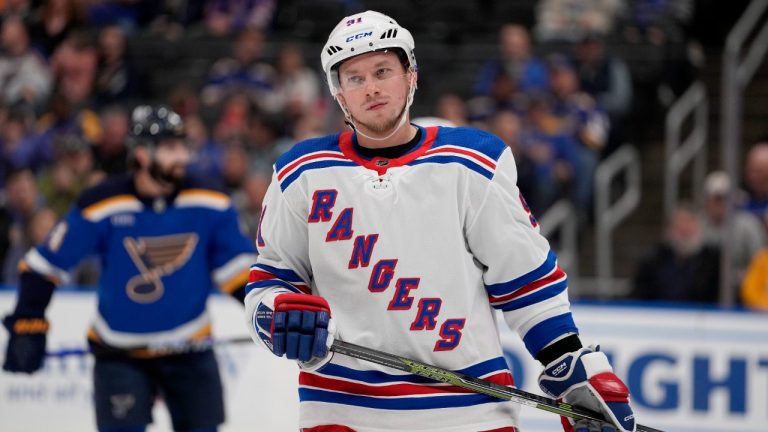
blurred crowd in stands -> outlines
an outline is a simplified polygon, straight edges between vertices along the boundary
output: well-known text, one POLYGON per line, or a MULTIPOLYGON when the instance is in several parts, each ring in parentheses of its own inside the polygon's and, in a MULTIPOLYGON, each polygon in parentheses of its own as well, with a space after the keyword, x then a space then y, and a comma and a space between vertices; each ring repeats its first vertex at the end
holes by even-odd
MULTIPOLYGON (((323 40, 308 40, 285 30, 305 28, 291 16, 321 5, 339 13, 325 18, 329 27, 342 15, 376 7, 400 20, 399 11, 411 11, 401 19, 414 21, 417 7, 435 7, 431 2, 331 0, 0 0, 0 201, 0 260, 3 264, 2 283, 15 284, 17 259, 33 244, 40 241, 84 189, 127 168, 125 143, 132 106, 154 101, 171 105, 185 120, 189 143, 198 157, 191 169, 221 182, 234 198, 245 230, 253 235, 275 158, 299 140, 342 130, 344 120, 329 96, 317 61, 323 40), (158 90, 154 77, 173 67, 162 60, 176 58, 163 50, 187 49, 193 58, 200 40, 214 40, 226 47, 213 61, 189 63, 204 69, 201 80, 180 80, 158 90), (138 39, 155 41, 161 51, 142 51, 138 39)), ((581 227, 592 224, 593 174, 599 162, 626 141, 636 141, 695 77, 703 62, 702 47, 688 34, 695 4, 694 0, 529 0, 532 22, 520 23, 512 16, 482 30, 499 48, 477 65, 471 86, 444 91, 427 101, 429 108, 416 114, 440 118, 456 126, 473 126, 493 131, 510 146, 518 162, 519 184, 534 212, 540 215, 561 198, 572 201, 581 227), (607 40, 621 40, 621 46, 651 47, 657 58, 634 70, 627 65, 624 53, 611 50, 607 40)), ((739 184, 718 174, 708 180, 705 212, 686 205, 675 211, 660 249, 639 267, 635 297, 716 302, 718 252, 706 246, 722 242, 722 193, 739 184)), ((763 216, 768 200, 768 143, 756 148, 747 168, 748 208, 733 220, 738 234, 728 235, 736 244, 734 285, 741 282, 753 257, 766 261, 763 216)), ((493 14, 494 1, 477 0, 478 14, 493 14)), ((95 271, 82 271, 74 283, 93 284, 95 271)), ((429 76, 427 63, 420 81, 439 81, 441 77, 429 76)), ((419 60, 420 26, 415 24, 416 56, 419 60)), ((768 308, 766 283, 761 280, 763 305, 768 308)), ((435 43, 454 43, 461 38, 453 35, 435 43)))
POLYGON ((705 179, 702 209, 690 203, 681 203, 666 220, 664 238, 650 255, 640 263, 633 281, 633 297, 645 300, 659 300, 716 304, 720 297, 721 276, 727 278, 726 285, 739 295, 739 303, 747 307, 768 311, 768 244, 766 240, 768 231, 768 139, 751 146, 746 157, 744 187, 739 189, 724 171, 712 171, 705 179), (721 275, 721 258, 725 246, 728 250, 727 275, 721 275), (729 212, 728 195, 733 196, 734 204, 729 212))

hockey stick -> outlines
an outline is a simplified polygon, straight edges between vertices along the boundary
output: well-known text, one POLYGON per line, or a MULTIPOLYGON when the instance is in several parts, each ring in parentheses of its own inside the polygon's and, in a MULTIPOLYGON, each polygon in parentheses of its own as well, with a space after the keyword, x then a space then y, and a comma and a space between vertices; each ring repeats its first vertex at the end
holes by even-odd
MULTIPOLYGON (((164 355, 181 354, 202 351, 224 345, 247 343, 253 343, 251 337, 238 337, 219 339, 214 339, 208 338, 198 341, 179 343, 180 344, 151 345, 137 348, 148 355, 164 355)), ((63 349, 46 353, 46 357, 60 358, 72 356, 85 356, 91 354, 90 350, 86 348, 76 348, 72 349, 63 349)), ((122 350, 115 350, 121 352, 126 352, 122 350)))
MULTIPOLYGON (((577 407, 518 389, 504 386, 428 364, 335 339, 330 348, 334 352, 396 369, 474 391, 486 395, 547 411, 577 420, 585 419, 599 421, 606 421, 602 414, 577 407)), ((194 343, 186 343, 182 345, 168 345, 143 348, 154 354, 180 354, 200 351, 223 345, 253 342, 250 337, 236 337, 225 339, 207 339, 194 343)), ((88 349, 77 348, 48 352, 45 356, 59 358, 71 356, 83 356, 91 354, 88 349)), ((636 432, 664 432, 657 429, 638 424, 636 428, 636 432)))
MULTIPOLYGON (((518 389, 504 386, 421 362, 335 339, 330 348, 334 352, 435 380, 441 382, 468 389, 472 391, 554 413, 577 420, 585 419, 606 422, 602 414, 587 410, 518 389)), ((639 424, 635 427, 637 432, 661 432, 663 431, 639 424)))

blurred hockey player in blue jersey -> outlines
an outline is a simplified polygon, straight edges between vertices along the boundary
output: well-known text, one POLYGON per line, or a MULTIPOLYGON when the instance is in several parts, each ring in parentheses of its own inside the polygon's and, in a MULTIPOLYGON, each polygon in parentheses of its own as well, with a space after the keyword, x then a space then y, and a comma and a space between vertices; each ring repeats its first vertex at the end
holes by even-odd
POLYGON ((211 323, 206 308, 206 298, 216 287, 242 301, 249 265, 256 257, 252 242, 241 233, 236 213, 228 196, 204 181, 187 175, 186 167, 190 159, 181 118, 165 106, 139 106, 133 110, 129 147, 132 172, 111 178, 85 192, 43 243, 31 249, 19 264, 21 272, 16 309, 2 320, 10 335, 3 366, 6 371, 32 373, 42 367, 45 355, 46 335, 49 325, 44 313, 56 285, 67 279, 67 272, 88 256, 97 255, 101 258, 102 270, 98 288, 98 312, 88 332, 88 341, 95 359, 94 374, 94 393, 97 424, 100 431, 143 431, 152 420, 152 406, 157 396, 162 396, 169 409, 175 431, 214 431, 224 420, 222 387, 215 356, 210 347, 211 323))

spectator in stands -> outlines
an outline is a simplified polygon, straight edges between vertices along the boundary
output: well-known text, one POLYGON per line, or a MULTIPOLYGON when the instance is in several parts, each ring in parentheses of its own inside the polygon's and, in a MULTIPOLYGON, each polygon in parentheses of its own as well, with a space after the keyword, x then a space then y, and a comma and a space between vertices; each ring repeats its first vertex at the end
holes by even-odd
POLYGON ((250 99, 245 95, 234 95, 225 100, 218 113, 218 117, 213 129, 213 134, 215 141, 225 144, 234 141, 238 141, 243 142, 247 134, 250 118, 252 114, 256 109, 250 99))
POLYGON ((44 208, 43 202, 38 192, 37 186, 33 172, 27 169, 22 169, 10 173, 6 179, 6 205, 12 221, 8 231, 2 234, 8 237, 10 243, 10 247, 6 254, 3 266, 3 283, 11 284, 16 281, 17 274, 16 265, 21 257, 32 244, 29 234, 32 221, 36 212, 44 208))
POLYGON ((212 35, 220 37, 237 33, 245 29, 254 29, 262 31, 269 30, 276 7, 276 0, 206 0, 204 13, 207 31, 212 35))
MULTIPOLYGON (((561 134, 555 127, 552 115, 551 100, 547 95, 539 95, 532 98, 525 118, 522 139, 523 149, 533 163, 534 168, 535 184, 530 197, 526 197, 535 214, 542 214, 553 204, 560 199, 572 199, 574 190, 573 184, 574 180, 575 167, 578 161, 578 155, 576 151, 578 144, 572 136, 561 134)), ((588 203, 581 203, 574 200, 575 207, 580 208, 588 203)))
POLYGON ((58 46, 73 30, 82 29, 85 24, 85 2, 78 0, 49 0, 44 2, 35 10, 31 21, 30 32, 34 44, 46 57, 50 57, 58 46))
POLYGON ((89 143, 93 145, 101 140, 102 132, 101 123, 98 115, 89 109, 75 106, 67 97, 61 89, 57 89, 48 101, 48 111, 40 117, 37 127, 44 148, 55 149, 55 140, 58 135, 72 133, 81 135, 89 143))
POLYGON ((24 105, 17 105, 10 108, 0 130, 0 153, 3 163, 0 168, 6 172, 21 169, 29 169, 36 173, 52 162, 53 154, 50 147, 36 135, 33 128, 34 114, 24 105))
POLYGON ((641 262, 634 276, 632 297, 645 300, 659 300, 681 302, 715 303, 718 297, 720 254, 718 249, 704 242, 701 218, 690 205, 684 204, 675 209, 667 223, 665 239, 656 248, 652 255, 641 262))
POLYGON ((140 7, 140 25, 151 30, 155 34, 161 35, 167 40, 176 40, 203 19, 204 14, 205 2, 198 0, 167 0, 165 1, 143 1, 140 7))
POLYGON ((759 310, 768 311, 768 249, 762 249, 752 260, 747 270, 741 285, 740 297, 742 302, 746 307, 759 310))
POLYGON ((469 122, 468 115, 468 110, 465 101, 458 95, 454 93, 443 93, 437 100, 435 107, 435 116, 447 120, 456 127, 467 126, 469 122))
POLYGON ((128 112, 120 106, 111 106, 103 110, 101 114, 101 125, 103 132, 102 139, 96 143, 94 148, 95 162, 95 168, 108 176, 125 173, 128 169, 127 163, 128 155, 126 144, 128 138, 130 121, 128 112))
POLYGON ((510 111, 500 111, 493 116, 490 125, 489 130, 507 144, 510 148, 514 156, 518 176, 517 183, 521 193, 528 201, 534 214, 539 215, 542 208, 537 201, 534 208, 529 198, 539 199, 536 193, 537 184, 534 163, 526 153, 521 142, 522 127, 520 118, 514 113, 510 111))
POLYGON ((506 24, 501 27, 499 34, 499 46, 500 52, 498 58, 485 63, 480 71, 475 83, 474 94, 481 96, 493 96, 500 91, 499 87, 504 83, 523 92, 534 92, 546 90, 547 86, 547 71, 545 65, 530 52, 530 39, 528 31, 524 26, 517 24, 506 24))
POLYGON ((577 45, 575 51, 575 66, 579 79, 581 89, 592 96, 597 102, 598 106, 608 114, 610 121, 611 129, 605 153, 610 153, 624 141, 623 132, 623 125, 626 117, 631 109, 633 96, 631 75, 625 62, 618 57, 607 54, 604 40, 597 35, 591 34, 582 39, 577 45))
POLYGON ((4 19, 0 33, 0 42, 2 46, 2 53, 0 57, 0 102, 8 105, 20 102, 30 103, 38 108, 42 107, 51 90, 52 84, 51 74, 43 58, 31 48, 28 30, 22 19, 16 16, 9 16, 4 19))
POLYGON ((269 174, 257 173, 246 176, 241 186, 233 195, 232 200, 238 212, 239 219, 247 236, 252 239, 256 238, 262 207, 262 202, 265 195, 271 179, 269 174))
POLYGON ((188 83, 181 83, 173 88, 168 98, 170 108, 184 118, 188 116, 195 116, 200 115, 201 103, 199 93, 196 88, 188 83))
POLYGON ((320 99, 320 82, 316 73, 305 64, 305 58, 300 46, 293 44, 288 44, 281 47, 278 53, 277 65, 276 88, 277 97, 281 100, 277 103, 283 106, 279 110, 286 119, 291 122, 298 118, 306 112, 316 107, 320 99))
POLYGON ((9 234, 11 244, 4 263, 3 274, 4 272, 3 284, 12 285, 18 283, 18 260, 15 264, 13 259, 21 259, 31 246, 43 241, 56 223, 58 218, 54 211, 47 207, 40 207, 32 212, 27 223, 20 226, 12 225, 9 234))
POLYGON ((104 26, 117 24, 129 32, 133 31, 136 27, 140 12, 141 3, 145 0, 89 0, 87 3, 87 19, 91 26, 98 28, 104 26))
POLYGON ((746 201, 743 205, 744 209, 753 214, 762 220, 763 216, 768 210, 768 141, 764 142, 760 142, 751 147, 747 154, 745 166, 745 184, 747 193, 747 197, 746 201))
POLYGON ((703 236, 705 243, 720 248, 727 233, 731 255, 732 285, 734 289, 738 288, 753 257, 765 246, 765 233, 758 218, 751 214, 743 211, 737 210, 732 211, 728 225, 725 219, 727 202, 727 197, 731 190, 731 184, 730 179, 726 173, 719 171, 709 173, 705 181, 704 188, 705 199, 704 204, 705 211, 703 223, 703 236))
POLYGON ((626 0, 596 0, 592 1, 576 0, 542 0, 537 7, 537 22, 535 31, 538 39, 542 41, 577 41, 586 34, 591 33, 603 35, 609 34, 613 29, 617 15, 619 15, 625 7, 626 0))
POLYGON ((56 136, 54 140, 56 158, 52 166, 38 178, 38 186, 41 194, 46 203, 59 217, 63 217, 65 213, 85 188, 93 185, 95 181, 92 176, 94 163, 90 145, 79 135, 71 133, 56 136))
POLYGON ((692 0, 674 1, 644 0, 635 0, 627 5, 627 21, 623 26, 623 33, 626 39, 631 42, 639 42, 643 39, 653 45, 662 46, 670 40, 680 40, 683 36, 681 27, 691 20, 694 7, 692 0))
POLYGON ((2 14, 2 18, 10 16, 16 16, 26 20, 32 13, 32 0, 4 0, 0 5, 0 10, 2 14))
POLYGON ((553 115, 557 121, 559 130, 563 133, 572 135, 585 147, 594 152, 599 152, 606 144, 610 127, 609 120, 605 112, 600 109, 593 97, 581 89, 579 79, 571 61, 563 55, 555 54, 548 60, 549 74, 549 87, 553 97, 553 115))
POLYGON ((592 208, 593 182, 593 175, 598 163, 600 151, 605 147, 608 136, 609 122, 607 115, 597 107, 595 100, 588 94, 581 91, 579 81, 572 64, 564 55, 553 55, 548 61, 550 81, 549 87, 553 96, 552 107, 552 114, 553 126, 559 134, 572 137, 575 143, 574 178, 574 199, 584 211, 592 208))
POLYGON ((233 140, 225 144, 223 157, 222 170, 222 177, 223 183, 227 189, 228 193, 232 194, 241 187, 249 172, 249 158, 244 143, 239 140, 233 140))
POLYGON ((212 139, 206 126, 200 116, 191 113, 183 118, 187 134, 186 139, 193 156, 193 161, 188 168, 189 171, 198 174, 203 177, 222 179, 222 170, 224 155, 224 148, 219 142, 212 139))
POLYGON ((141 77, 136 66, 128 56, 126 50, 126 36, 124 31, 120 26, 112 25, 101 29, 98 39, 98 51, 99 59, 95 83, 95 100, 98 107, 112 104, 129 102, 142 94, 141 77))
POLYGON ((270 64, 263 62, 261 57, 264 43, 264 34, 255 30, 245 30, 237 36, 234 45, 234 56, 220 59, 213 64, 209 73, 207 82, 202 90, 201 97, 203 104, 209 107, 219 106, 227 99, 236 95, 246 96, 261 109, 270 112, 278 112, 281 106, 275 92, 276 86, 276 71, 270 64))
POLYGON ((289 149, 294 142, 285 136, 285 126, 280 116, 261 114, 256 114, 250 119, 247 139, 247 150, 249 157, 250 170, 263 173, 271 173, 272 167, 275 162, 280 155, 289 149))
MULTIPOLYGON (((657 96, 665 111, 700 77, 705 63, 704 49, 699 42, 686 35, 685 29, 691 27, 694 9, 698 9, 700 5, 695 5, 693 0, 636 0, 629 2, 622 27, 623 40, 638 45, 651 56, 644 56, 641 69, 634 77, 638 95, 657 96)), ((648 97, 646 102, 655 102, 652 97, 648 97)), ((725 37, 719 36, 718 46, 725 37)))
POLYGON ((80 31, 70 34, 56 49, 51 59, 51 68, 59 90, 70 103, 77 107, 82 107, 88 103, 93 94, 98 64, 98 54, 95 43, 87 33, 80 31))
MULTIPOLYGON (((306 139, 318 137, 329 133, 326 127, 326 123, 328 119, 327 112, 331 110, 325 108, 308 112, 295 121, 287 135, 289 142, 295 143, 306 139)), ((275 154, 282 154, 285 150, 281 147, 285 141, 283 141, 275 148, 275 154)))

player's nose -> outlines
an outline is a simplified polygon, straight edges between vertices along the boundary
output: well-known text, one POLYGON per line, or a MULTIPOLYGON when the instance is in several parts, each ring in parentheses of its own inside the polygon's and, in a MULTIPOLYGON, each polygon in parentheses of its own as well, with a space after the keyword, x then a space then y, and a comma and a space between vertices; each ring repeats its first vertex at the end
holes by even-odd
POLYGON ((365 81, 364 88, 365 91, 368 96, 374 95, 380 93, 380 88, 377 82, 373 79, 370 79, 365 81))

